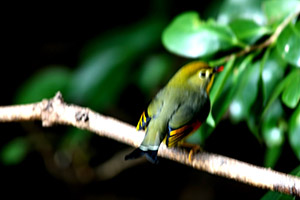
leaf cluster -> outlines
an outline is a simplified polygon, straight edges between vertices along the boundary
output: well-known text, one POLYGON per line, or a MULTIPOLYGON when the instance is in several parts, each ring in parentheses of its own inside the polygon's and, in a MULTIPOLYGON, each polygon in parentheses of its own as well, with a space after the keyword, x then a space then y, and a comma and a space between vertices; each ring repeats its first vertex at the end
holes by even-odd
MULTIPOLYGON (((202 142, 211 133, 215 125, 228 110, 232 122, 246 121, 249 127, 257 139, 265 142, 267 149, 266 166, 274 166, 279 156, 280 150, 285 141, 285 134, 298 159, 300 159, 300 141, 299 120, 300 76, 300 23, 295 16, 275 40, 264 49, 259 48, 239 57, 235 57, 233 52, 232 59, 226 63, 224 71, 216 80, 211 93, 211 100, 214 105, 206 125, 201 128, 200 133, 202 142)), ((299 11, 299 1, 266 1, 261 3, 261 7, 245 5, 232 5, 226 4, 221 9, 218 20, 201 20, 197 12, 186 12, 179 15, 172 21, 164 31, 162 38, 163 43, 168 50, 176 54, 187 57, 208 60, 211 64, 222 62, 222 58, 216 62, 212 59, 220 56, 220 52, 238 51, 252 47, 271 37, 274 32, 281 27, 284 20, 299 11), (244 9, 256 10, 260 14, 245 16, 244 9), (227 6, 231 8, 238 7, 240 11, 230 12, 227 6)))
POLYGON ((300 21, 296 19, 300 11, 300 1, 289 1, 228 1, 221 7, 217 20, 212 19, 206 20, 200 18, 198 13, 193 11, 183 13, 177 16, 165 29, 162 36, 163 45, 171 52, 181 56, 196 59, 205 60, 212 65, 225 63, 225 69, 215 80, 210 96, 213 107, 206 123, 199 129, 198 134, 190 138, 204 144, 205 139, 212 133, 215 127, 225 115, 230 118, 233 123, 246 122, 249 128, 258 141, 266 145, 265 166, 274 167, 281 153, 284 143, 287 141, 300 161, 300 106, 299 102, 300 96, 300 21), (268 38, 270 42, 262 45, 268 38), (281 31, 279 35, 275 35, 277 31, 281 31), (290 22, 285 26, 285 20, 290 22))

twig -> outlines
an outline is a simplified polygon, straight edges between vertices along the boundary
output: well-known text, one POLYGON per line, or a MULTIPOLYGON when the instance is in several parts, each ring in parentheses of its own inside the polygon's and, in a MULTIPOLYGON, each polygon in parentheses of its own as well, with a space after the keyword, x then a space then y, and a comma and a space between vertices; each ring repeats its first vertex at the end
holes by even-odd
POLYGON ((261 50, 271 45, 276 41, 280 34, 289 23, 296 17, 300 14, 300 8, 297 8, 294 13, 291 13, 288 17, 284 19, 280 25, 279 25, 271 36, 263 42, 259 44, 250 46, 248 46, 244 49, 240 51, 226 56, 215 61, 211 61, 210 64, 212 66, 216 66, 224 63, 227 62, 234 57, 240 57, 245 55, 253 51, 257 50, 261 50))
MULTIPOLYGON (((50 126, 54 124, 61 124, 70 125, 96 133, 101 136, 107 137, 135 147, 139 146, 145 133, 136 131, 134 127, 118 120, 98 114, 90 109, 64 103, 61 93, 59 91, 54 98, 40 102, 26 105, 8 106, 4 106, 0 107, 0 122, 26 121, 33 120, 41 120, 44 126, 50 126)), ((292 195, 300 196, 300 178, 265 168, 256 166, 230 158, 212 153, 204 152, 194 155, 191 162, 187 152, 179 148, 167 148, 163 143, 159 150, 158 155, 192 167, 201 170, 217 175, 232 179, 257 187, 281 192, 292 195)))

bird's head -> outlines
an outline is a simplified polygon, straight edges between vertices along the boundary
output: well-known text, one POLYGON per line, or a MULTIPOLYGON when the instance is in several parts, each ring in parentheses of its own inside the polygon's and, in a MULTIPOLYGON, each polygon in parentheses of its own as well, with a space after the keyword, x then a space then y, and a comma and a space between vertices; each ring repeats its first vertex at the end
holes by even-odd
POLYGON ((182 67, 177 73, 174 78, 175 78, 176 82, 180 84, 187 84, 193 88, 197 88, 204 89, 208 94, 211 87, 216 73, 223 71, 224 67, 222 66, 215 67, 211 67, 206 63, 198 61, 196 61, 188 64, 182 67))

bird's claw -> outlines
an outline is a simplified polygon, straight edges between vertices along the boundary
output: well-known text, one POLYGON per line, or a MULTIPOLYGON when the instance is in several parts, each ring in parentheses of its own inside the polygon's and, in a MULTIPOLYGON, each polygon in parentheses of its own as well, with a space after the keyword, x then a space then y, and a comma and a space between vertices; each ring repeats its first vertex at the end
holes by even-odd
POLYGON ((188 150, 189 153, 188 158, 191 163, 192 160, 194 155, 199 152, 203 151, 203 148, 202 150, 201 146, 194 144, 186 143, 184 142, 180 144, 180 146, 188 150))

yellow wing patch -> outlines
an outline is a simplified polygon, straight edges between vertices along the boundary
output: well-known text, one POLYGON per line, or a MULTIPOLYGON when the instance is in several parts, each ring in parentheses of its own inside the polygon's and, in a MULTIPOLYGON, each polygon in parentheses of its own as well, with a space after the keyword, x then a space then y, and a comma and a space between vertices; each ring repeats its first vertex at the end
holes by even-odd
POLYGON ((166 142, 167 147, 172 147, 176 146, 178 142, 185 138, 187 136, 195 131, 201 126, 201 122, 197 121, 195 123, 189 124, 177 129, 171 129, 173 128, 169 127, 169 132, 165 139, 165 144, 166 142))
POLYGON ((141 116, 136 128, 136 130, 145 130, 151 118, 149 117, 147 112, 144 111, 141 116))

